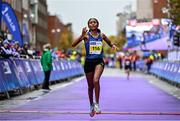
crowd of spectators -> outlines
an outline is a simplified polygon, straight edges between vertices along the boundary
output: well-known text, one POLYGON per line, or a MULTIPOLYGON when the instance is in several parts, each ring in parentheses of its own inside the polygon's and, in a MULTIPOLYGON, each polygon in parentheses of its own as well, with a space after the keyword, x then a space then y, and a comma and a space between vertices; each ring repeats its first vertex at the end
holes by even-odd
POLYGON ((7 39, 3 39, 1 36, 0 39, 0 57, 7 58, 11 57, 18 58, 31 58, 35 59, 38 58, 39 55, 40 57, 39 53, 34 50, 30 50, 30 48, 29 43, 25 42, 24 41, 24 45, 21 47, 18 41, 15 41, 11 40, 11 41, 6 38, 7 39))
MULTIPOLYGON (((24 42, 23 46, 20 46, 20 43, 18 41, 8 40, 7 37, 4 39, 2 38, 5 38, 0 36, 0 57, 7 58, 13 57, 14 58, 18 58, 35 59, 40 59, 42 52, 40 51, 36 51, 36 49, 31 49, 30 44, 28 42, 24 42)), ((77 55, 78 57, 77 51, 76 53, 72 51, 71 52, 67 54, 62 50, 58 50, 58 48, 51 48, 50 53, 51 51, 52 59, 55 60, 63 59, 76 60, 80 58, 76 57, 77 55), (73 57, 75 58, 72 58, 73 57)))

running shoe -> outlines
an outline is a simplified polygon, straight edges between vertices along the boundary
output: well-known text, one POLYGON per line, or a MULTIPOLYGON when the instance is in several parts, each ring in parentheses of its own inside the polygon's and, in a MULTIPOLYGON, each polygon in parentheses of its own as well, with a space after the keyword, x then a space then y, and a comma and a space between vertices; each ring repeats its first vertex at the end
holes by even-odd
POLYGON ((94 105, 94 109, 96 114, 100 114, 101 112, 99 105, 100 104, 95 103, 94 105))
POLYGON ((91 106, 90 104, 90 115, 92 118, 95 114, 94 105, 94 102, 91 106))

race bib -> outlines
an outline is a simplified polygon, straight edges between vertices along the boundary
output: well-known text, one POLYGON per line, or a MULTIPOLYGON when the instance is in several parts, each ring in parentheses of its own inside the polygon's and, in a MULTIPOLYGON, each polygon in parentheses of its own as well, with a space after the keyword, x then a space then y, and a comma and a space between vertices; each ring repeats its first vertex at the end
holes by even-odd
POLYGON ((130 61, 125 61, 125 65, 130 65, 130 61))
POLYGON ((101 54, 102 48, 102 42, 100 41, 90 41, 90 47, 89 54, 101 54))

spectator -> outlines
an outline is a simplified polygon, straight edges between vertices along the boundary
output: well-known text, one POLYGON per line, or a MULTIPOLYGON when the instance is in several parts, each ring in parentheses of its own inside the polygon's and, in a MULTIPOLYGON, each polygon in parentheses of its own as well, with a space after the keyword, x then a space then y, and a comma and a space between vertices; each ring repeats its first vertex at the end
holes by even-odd
POLYGON ((122 61, 122 57, 123 56, 119 55, 117 61, 118 59, 119 64, 119 68, 122 69, 123 68, 122 61))
POLYGON ((43 69, 45 77, 43 84, 42 89, 49 90, 50 90, 49 85, 50 74, 52 69, 52 56, 50 50, 50 44, 45 44, 43 47, 43 53, 41 58, 41 62, 43 69))
POLYGON ((17 40, 11 48, 12 48, 12 53, 14 57, 20 57, 21 49, 18 41, 17 40))
POLYGON ((34 53, 30 52, 29 48, 29 44, 26 42, 25 42, 21 52, 21 56, 28 58, 33 58, 33 54, 34 53))
POLYGON ((151 55, 147 58, 146 62, 147 70, 148 75, 149 74, 151 67, 152 64, 154 60, 154 56, 152 55, 151 55))
POLYGON ((3 41, 3 46, 1 48, 1 56, 6 57, 4 58, 8 58, 14 55, 13 54, 11 47, 10 49, 10 46, 8 40, 7 39, 3 41))
POLYGON ((3 44, 3 37, 2 39, 0 35, 0 48, 3 44))
POLYGON ((132 63, 133 71, 136 71, 136 62, 138 59, 139 58, 135 50, 134 53, 132 56, 132 63))
POLYGON ((51 53, 53 60, 58 60, 59 57, 58 56, 56 52, 57 50, 57 48, 53 48, 52 50, 51 48, 51 53))

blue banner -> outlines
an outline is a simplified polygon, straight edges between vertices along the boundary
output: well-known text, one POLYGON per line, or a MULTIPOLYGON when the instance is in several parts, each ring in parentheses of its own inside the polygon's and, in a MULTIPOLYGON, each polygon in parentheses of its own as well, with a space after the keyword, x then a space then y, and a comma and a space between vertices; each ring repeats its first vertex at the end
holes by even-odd
POLYGON ((37 79, 37 84, 42 84, 44 79, 44 73, 41 65, 39 60, 31 60, 30 63, 31 69, 32 67, 32 72, 35 76, 36 81, 37 79))
POLYGON ((24 72, 26 75, 31 85, 37 85, 38 83, 36 79, 36 76, 34 74, 33 69, 31 65, 31 60, 27 60, 27 59, 23 61, 22 64, 23 67, 25 71, 24 72))
POLYGON ((23 46, 23 40, 22 38, 20 29, 18 21, 14 11, 10 5, 8 3, 2 2, 2 8, 1 12, 2 14, 2 18, 5 22, 10 32, 13 36, 13 38, 14 40, 19 42, 20 46, 23 46))
POLYGON ((19 79, 17 77, 15 73, 15 68, 13 64, 13 61, 9 59, 0 59, 0 66, 1 70, 0 70, 2 75, 1 76, 3 77, 0 77, 4 80, 2 80, 4 84, 5 85, 7 90, 11 90, 21 88, 21 84, 19 83, 19 79))
POLYGON ((180 73, 180 64, 177 62, 154 62, 151 69, 151 73, 156 74, 154 75, 159 75, 157 76, 168 80, 171 82, 180 83, 180 77, 179 79, 180 73))
POLYGON ((19 81, 21 85, 21 87, 30 87, 31 86, 29 81, 25 73, 24 74, 25 70, 23 67, 23 60, 19 59, 13 59, 13 64, 15 67, 15 73, 16 75, 19 79, 19 81))
MULTIPOLYGON (((5 85, 5 82, 3 76, 4 74, 2 68, 0 71, 0 76, 1 74, 0 79, 0 92, 6 92, 7 91, 6 86, 8 85, 5 85)), ((2 61, 0 59, 0 64, 2 64, 2 61)), ((4 66, 0 65, 1 68, 4 66)))
POLYGON ((1 21, 2 13, 1 15, 2 7, 2 0, 0 0, 0 24, 1 26, 1 21))
MULTIPOLYGON (((7 90, 5 84, 1 81, 0 82, 0 92, 6 92, 7 90)), ((0 76, 0 80, 4 80, 3 79, 2 76, 0 76)))
MULTIPOLYGON (((0 58, 0 92, 7 92, 11 90, 18 89, 27 88, 35 85, 39 85, 43 83, 44 77, 44 73, 41 64, 39 60, 17 59, 6 59, 0 58)), ((72 61, 63 60, 59 61, 54 61, 53 64, 53 69, 51 73, 51 82, 63 79, 70 78, 74 76, 80 75, 84 73, 83 69, 81 65, 81 64, 76 61, 72 61)))
POLYGON ((55 61, 52 63, 53 69, 51 73, 50 79, 51 81, 56 80, 58 80, 59 77, 58 70, 60 68, 57 62, 58 61, 55 61), (55 76, 52 76, 53 75, 55 76))
POLYGON ((26 37, 22 39, 26 42, 29 43, 30 39, 29 33, 28 30, 27 24, 23 23, 23 35, 26 37))

